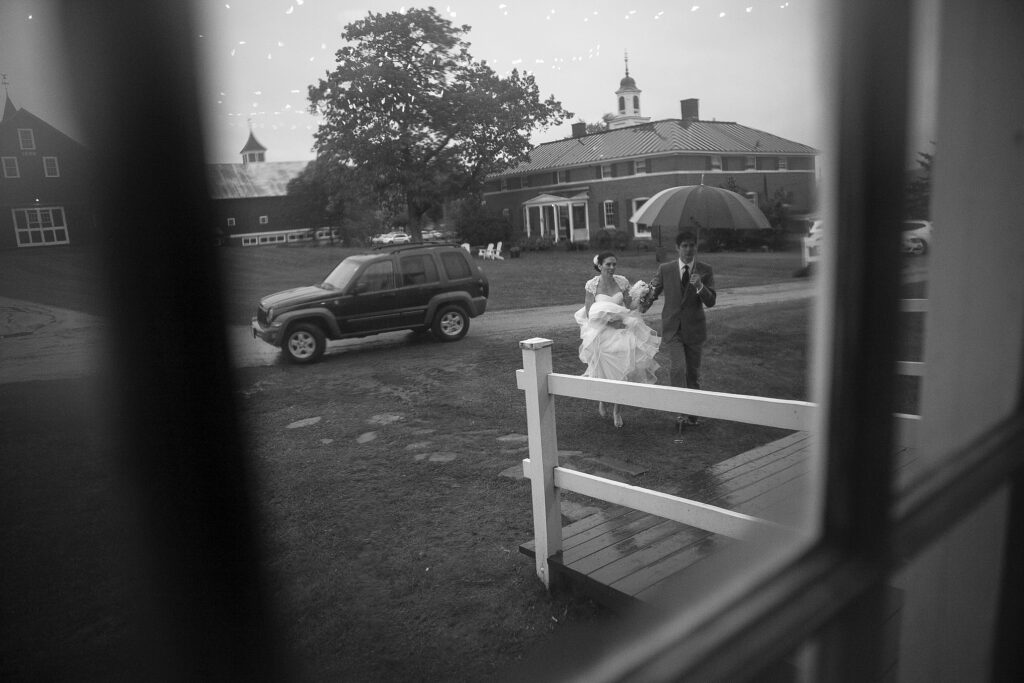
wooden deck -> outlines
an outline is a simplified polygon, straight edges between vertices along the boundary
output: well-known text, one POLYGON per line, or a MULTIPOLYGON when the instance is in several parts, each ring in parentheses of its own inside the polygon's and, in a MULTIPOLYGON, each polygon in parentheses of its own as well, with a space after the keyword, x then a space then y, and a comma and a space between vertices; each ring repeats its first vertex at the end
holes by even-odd
MULTIPOLYGON (((598 601, 617 610, 636 603, 651 602, 665 583, 700 560, 736 541, 727 537, 626 508, 613 507, 563 527, 563 556, 552 559, 552 571, 598 601)), ((796 432, 784 438, 718 463, 691 480, 692 486, 687 498, 785 524, 799 513, 807 478, 810 437, 807 432, 796 432)), ((535 556, 533 540, 519 546, 524 555, 535 556)))

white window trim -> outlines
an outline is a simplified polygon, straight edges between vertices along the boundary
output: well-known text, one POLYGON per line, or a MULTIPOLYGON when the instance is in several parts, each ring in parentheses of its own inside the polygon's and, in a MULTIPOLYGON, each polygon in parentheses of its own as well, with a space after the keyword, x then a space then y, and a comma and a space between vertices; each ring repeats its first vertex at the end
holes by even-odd
POLYGON ((268 216, 264 215, 261 216, 260 215, 258 221, 260 225, 267 225, 269 224, 269 220, 268 216))
POLYGON ((19 148, 24 151, 32 151, 36 150, 36 146, 33 129, 29 128, 18 128, 19 144, 19 148))
POLYGON ((640 159, 633 162, 634 175, 641 175, 647 173, 647 159, 640 159))
MULTIPOLYGON (((646 239, 652 239, 652 232, 650 227, 646 227, 632 221, 629 222, 633 227, 633 234, 635 238, 646 239)), ((641 198, 634 198, 632 201, 632 210, 631 215, 636 213, 636 212, 650 197, 643 197, 641 198)))
POLYGON ((226 222, 227 226, 232 227, 236 226, 236 219, 233 217, 227 217, 226 222))
POLYGON ((11 156, 2 156, 3 178, 20 178, 20 170, 17 157, 11 156))
POLYGON ((58 157, 54 156, 43 156, 43 160, 44 176, 48 178, 59 178, 61 174, 59 164, 58 157), (51 164, 53 172, 51 174, 51 164))
POLYGON ((711 171, 722 171, 722 159, 721 155, 711 155, 710 159, 711 171))
POLYGON ((14 221, 17 247, 40 247, 69 244, 70 240, 66 217, 63 207, 54 206, 52 207, 39 207, 17 208, 12 210, 12 217, 14 221), (33 234, 42 237, 42 241, 32 241, 33 234), (43 225, 45 215, 48 224, 43 225))
POLYGON ((617 202, 614 200, 606 200, 602 202, 602 223, 603 227, 617 227, 617 202), (609 207, 612 211, 614 222, 609 222, 609 207))
POLYGON ((612 172, 612 166, 609 164, 604 164, 600 166, 600 175, 601 179, 608 179, 613 177, 612 172))

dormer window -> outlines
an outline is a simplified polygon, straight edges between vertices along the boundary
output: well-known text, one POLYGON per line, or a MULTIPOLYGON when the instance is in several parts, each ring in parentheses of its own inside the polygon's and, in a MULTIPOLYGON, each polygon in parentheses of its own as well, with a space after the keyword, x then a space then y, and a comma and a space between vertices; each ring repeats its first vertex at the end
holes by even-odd
POLYGON ((36 148, 34 137, 34 133, 32 129, 20 129, 19 127, 18 132, 20 149, 23 151, 34 151, 36 148))
POLYGON ((244 153, 243 158, 243 163, 248 163, 263 162, 265 159, 265 153, 261 151, 252 151, 244 153))

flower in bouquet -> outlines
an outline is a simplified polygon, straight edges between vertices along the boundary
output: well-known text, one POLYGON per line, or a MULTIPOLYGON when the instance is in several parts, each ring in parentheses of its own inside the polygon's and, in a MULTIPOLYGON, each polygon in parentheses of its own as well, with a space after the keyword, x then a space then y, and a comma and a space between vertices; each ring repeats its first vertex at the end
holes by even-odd
POLYGON ((629 288, 630 307, 634 309, 638 307, 642 301, 644 301, 651 291, 650 285, 642 280, 638 280, 629 288))

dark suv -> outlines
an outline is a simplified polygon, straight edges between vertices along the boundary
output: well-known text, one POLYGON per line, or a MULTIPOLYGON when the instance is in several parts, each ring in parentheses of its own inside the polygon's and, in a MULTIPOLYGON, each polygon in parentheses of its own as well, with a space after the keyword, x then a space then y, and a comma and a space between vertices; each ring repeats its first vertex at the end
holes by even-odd
POLYGON ((454 245, 422 244, 393 247, 345 258, 321 284, 282 291, 262 298, 251 323, 254 336, 282 349, 287 359, 295 363, 313 363, 324 354, 327 339, 359 337, 395 330, 431 331, 441 341, 457 341, 467 334, 470 319, 485 313, 489 287, 487 279, 465 250, 454 245))

